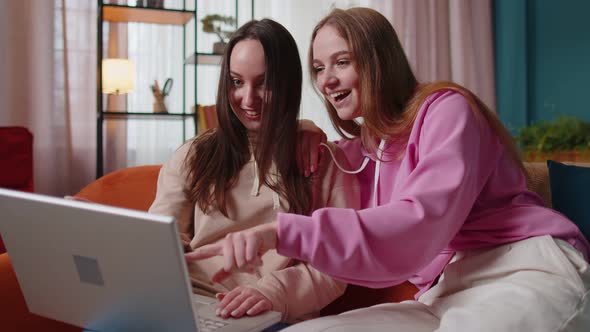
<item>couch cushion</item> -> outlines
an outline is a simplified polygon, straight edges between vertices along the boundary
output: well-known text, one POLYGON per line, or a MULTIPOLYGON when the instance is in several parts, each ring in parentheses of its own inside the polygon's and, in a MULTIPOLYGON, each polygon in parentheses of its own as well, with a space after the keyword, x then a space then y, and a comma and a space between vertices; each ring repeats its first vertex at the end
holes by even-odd
POLYGON ((590 238, 590 205, 588 199, 588 188, 590 188, 590 168, 572 165, 568 165, 554 161, 548 160, 547 165, 549 173, 550 184, 553 208, 562 213, 575 223, 580 229, 586 238, 590 238))
POLYGON ((88 200, 96 203, 125 208, 147 211, 154 199, 156 194, 158 176, 161 165, 147 165, 126 168, 112 172, 94 181, 79 191, 76 195, 76 197, 88 200))

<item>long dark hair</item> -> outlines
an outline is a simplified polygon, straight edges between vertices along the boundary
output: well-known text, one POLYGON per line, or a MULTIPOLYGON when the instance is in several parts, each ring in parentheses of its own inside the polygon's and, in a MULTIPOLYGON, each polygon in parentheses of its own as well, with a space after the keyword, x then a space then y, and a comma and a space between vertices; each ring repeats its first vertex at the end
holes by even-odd
POLYGON ((264 184, 279 194, 289 205, 289 212, 307 214, 311 209, 310 180, 301 175, 296 166, 296 153, 298 116, 301 99, 302 69, 297 46, 291 34, 280 24, 270 19, 250 21, 239 28, 226 46, 221 65, 221 73, 218 88, 216 107, 219 127, 208 131, 196 138, 192 143, 184 164, 188 179, 187 195, 204 213, 212 206, 228 216, 226 206, 226 193, 236 182, 241 169, 248 161, 252 152, 258 166, 258 176, 264 184), (256 135, 256 144, 250 147, 246 129, 232 111, 229 96, 232 86, 230 74, 230 56, 236 44, 243 40, 259 40, 264 50, 266 66, 264 81, 266 92, 262 108, 261 126, 256 135), (270 168, 274 162, 278 173, 276 177, 270 176, 270 168))

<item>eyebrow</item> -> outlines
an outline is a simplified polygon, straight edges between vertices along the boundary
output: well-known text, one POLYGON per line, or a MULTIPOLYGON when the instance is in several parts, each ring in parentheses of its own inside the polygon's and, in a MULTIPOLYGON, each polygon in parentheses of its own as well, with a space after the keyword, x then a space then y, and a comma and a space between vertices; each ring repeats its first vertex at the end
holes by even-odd
MULTIPOLYGON (((241 79, 242 75, 233 71, 230 71, 230 76, 240 77, 241 79)), ((263 73, 261 74, 254 78, 257 79, 265 78, 265 73, 263 73)))
MULTIPOLYGON (((330 58, 336 58, 342 55, 350 55, 351 53, 350 51, 346 50, 343 50, 336 52, 330 55, 330 58)), ((318 63, 322 61, 315 59, 314 58, 312 62, 314 63, 318 62, 318 63)))

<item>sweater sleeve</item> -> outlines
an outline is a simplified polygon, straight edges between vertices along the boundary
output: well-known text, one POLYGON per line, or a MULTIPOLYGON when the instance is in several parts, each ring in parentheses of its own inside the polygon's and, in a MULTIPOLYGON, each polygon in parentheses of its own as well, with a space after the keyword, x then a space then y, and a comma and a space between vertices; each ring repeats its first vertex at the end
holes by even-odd
POLYGON ((380 183, 379 186, 391 186, 391 199, 378 207, 361 210, 338 208, 326 208, 315 211, 311 217, 280 213, 278 217, 278 253, 308 262, 319 270, 346 282, 375 288, 391 286, 403 282, 429 263, 447 246, 464 223, 494 164, 493 160, 500 150, 497 138, 483 119, 475 115, 465 98, 457 93, 447 92, 433 100, 429 99, 422 107, 417 116, 400 169, 406 175, 397 177, 395 184, 380 183))
POLYGON ((267 275, 261 278, 253 287, 258 290, 271 301, 274 311, 282 312, 282 320, 292 322, 302 318, 306 315, 318 312, 324 307, 343 294, 347 284, 337 281, 307 264, 300 261, 294 265, 267 275))
MULTIPOLYGON (((259 280, 255 287, 265 295, 273 304, 273 310, 283 312, 283 320, 291 322, 317 312, 343 294, 347 285, 317 270, 305 262, 297 262, 295 265, 273 272, 259 280)), ((315 176, 313 186, 314 208, 327 207, 346 207, 356 209, 360 208, 360 197, 359 186, 356 176, 341 172, 331 158, 324 158, 315 176)), ((350 168, 347 160, 341 149, 330 143, 330 148, 339 164, 346 169, 350 168)))
POLYGON ((174 216, 177 221, 177 225, 183 246, 185 248, 189 245, 194 233, 193 207, 190 201, 186 197, 184 191, 186 184, 186 177, 182 171, 182 166, 186 155, 190 147, 190 141, 179 148, 168 161, 163 164, 158 176, 156 196, 148 211, 150 213, 174 216))

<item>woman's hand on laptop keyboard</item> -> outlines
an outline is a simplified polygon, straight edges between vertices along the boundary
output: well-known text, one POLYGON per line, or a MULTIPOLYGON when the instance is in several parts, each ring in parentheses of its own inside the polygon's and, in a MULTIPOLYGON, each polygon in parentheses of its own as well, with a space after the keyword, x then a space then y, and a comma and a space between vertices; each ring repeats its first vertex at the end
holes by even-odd
POLYGON ((260 257, 268 250, 276 248, 277 236, 277 223, 274 222, 261 225, 243 231, 228 234, 222 239, 214 243, 202 246, 189 253, 185 254, 186 261, 191 261, 200 260, 216 256, 223 256, 224 264, 224 268, 217 272, 212 279, 213 282, 219 282, 225 279, 234 272, 253 271, 253 267, 261 265, 260 257))
POLYGON ((230 318, 228 317, 238 318, 244 315, 253 316, 260 314, 272 309, 272 304, 259 290, 249 287, 243 287, 239 286, 228 292, 216 294, 216 297, 219 301, 216 310, 217 315, 225 319, 230 318))

